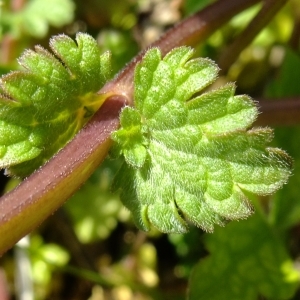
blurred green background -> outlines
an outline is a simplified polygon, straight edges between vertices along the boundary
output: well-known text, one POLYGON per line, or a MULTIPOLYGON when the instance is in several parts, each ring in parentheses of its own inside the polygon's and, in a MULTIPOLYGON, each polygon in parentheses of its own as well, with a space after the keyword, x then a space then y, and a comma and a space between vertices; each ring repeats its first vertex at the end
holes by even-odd
MULTIPOLYGON (((0 299, 36 299, 145 300, 156 299, 173 300, 188 299, 195 300, 300 299, 299 285, 300 271, 300 120, 298 125, 276 126, 274 146, 285 149, 294 159, 294 172, 288 184, 275 195, 258 199, 251 196, 256 210, 255 215, 247 220, 230 223, 224 228, 219 228, 211 235, 191 226, 190 232, 184 235, 166 235, 153 230, 148 233, 138 231, 131 220, 129 212, 123 207, 118 197, 110 192, 110 184, 118 166, 118 161, 107 159, 82 188, 64 206, 17 246, 0 258, 0 299), (22 276, 29 280, 22 284, 22 276)), ((96 39, 102 52, 111 50, 114 75, 142 49, 156 39, 166 30, 185 17, 213 2, 209 0, 54 0, 0 0, 0 75, 18 69, 17 59, 24 50, 38 44, 48 49, 49 38, 53 35, 63 33, 73 37, 78 31, 87 32, 96 39)), ((300 99, 300 0, 291 0, 276 16, 273 20, 241 54, 225 74, 220 75, 217 84, 235 81, 240 94, 246 93, 255 99, 292 97, 300 99)), ((248 23, 261 6, 257 5, 236 16, 197 48, 197 55, 211 58, 218 61, 222 52, 248 23)), ((2 175, 0 184, 3 193, 19 183, 16 179, 9 179, 2 175)))

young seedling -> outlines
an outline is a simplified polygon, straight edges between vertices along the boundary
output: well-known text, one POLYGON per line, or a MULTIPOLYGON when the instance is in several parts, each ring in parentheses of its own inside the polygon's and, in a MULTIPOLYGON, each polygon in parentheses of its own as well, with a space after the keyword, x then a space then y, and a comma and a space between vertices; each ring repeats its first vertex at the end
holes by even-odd
POLYGON ((20 186, 0 200, 0 253, 12 246, 17 240, 34 228, 74 193, 106 156, 112 144, 111 135, 115 143, 112 153, 123 157, 124 162, 114 181, 114 190, 121 189, 121 200, 132 211, 134 220, 139 228, 147 230, 153 225, 163 232, 186 232, 188 220, 207 231, 212 231, 215 224, 223 225, 229 220, 247 217, 253 211, 244 191, 261 195, 272 193, 285 183, 290 173, 291 160, 283 150, 266 147, 272 137, 271 129, 249 129, 257 115, 257 108, 248 96, 234 96, 235 86, 229 84, 217 90, 198 94, 216 79, 218 67, 208 59, 190 59, 194 51, 188 47, 176 47, 205 37, 239 11, 256 2, 250 0, 227 7, 225 1, 216 4, 217 10, 210 8, 184 22, 169 32, 148 51, 142 53, 127 66, 114 80, 107 82, 109 75, 109 55, 105 54, 101 56, 93 39, 84 33, 76 37, 77 44, 66 36, 53 37, 50 44, 56 58, 40 47, 24 54, 20 60, 25 70, 4 76, 1 80, 2 98, 0 102, 1 138, 1 165, 6 168, 8 173, 24 177, 36 169, 63 147, 58 154, 24 181, 20 186), (180 34, 192 19, 195 26, 186 36, 180 34), (121 129, 117 130, 119 112, 125 104, 133 107, 124 107, 120 116, 121 129), (69 144, 65 145, 85 123, 86 125, 69 144))

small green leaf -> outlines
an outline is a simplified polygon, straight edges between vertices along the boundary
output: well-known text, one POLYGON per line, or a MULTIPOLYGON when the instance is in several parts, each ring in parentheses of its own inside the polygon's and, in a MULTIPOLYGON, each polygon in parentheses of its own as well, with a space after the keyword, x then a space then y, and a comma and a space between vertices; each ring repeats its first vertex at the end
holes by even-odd
POLYGON ((206 235, 206 246, 210 253, 210 255, 201 261, 195 266, 190 279, 189 286, 188 299, 193 300, 204 300, 208 299, 213 300, 256 300, 262 297, 265 299, 291 299, 299 284, 299 272, 294 268, 293 263, 288 255, 282 242, 274 234, 273 230, 261 215, 258 213, 246 221, 238 223, 232 223, 224 228, 219 228, 211 235, 206 235))
POLYGON ((95 40, 87 34, 77 34, 76 43, 70 38, 64 35, 54 36, 50 42, 50 46, 58 58, 54 57, 51 53, 39 46, 35 47, 35 51, 27 50, 18 61, 24 67, 24 71, 16 71, 4 76, 0 80, 0 116, 1 127, 0 132, 0 168, 8 168, 7 172, 22 177, 28 175, 51 157, 70 140, 102 104, 105 98, 96 94, 110 76, 110 56, 106 53, 101 55, 95 40))
POLYGON ((120 119, 120 124, 124 129, 117 131, 112 134, 112 138, 119 143, 123 145, 122 151, 127 162, 129 164, 133 166, 140 167, 144 164, 146 157, 146 149, 144 143, 146 146, 146 140, 143 135, 141 125, 142 127, 140 116, 137 111, 129 107, 125 107, 122 111, 120 119))
POLYGON ((69 0, 32 0, 27 2, 28 3, 20 13, 22 24, 22 29, 26 31, 33 36, 41 38, 47 34, 49 26, 50 25, 57 27, 60 27, 69 23, 73 20, 75 7, 73 1, 69 0))
POLYGON ((234 96, 235 86, 231 84, 199 95, 200 91, 216 80, 218 68, 212 61, 200 58, 189 60, 193 54, 193 49, 186 47, 181 47, 173 50, 162 59, 159 50, 155 48, 148 51, 143 60, 136 68, 134 82, 134 98, 135 108, 125 108, 121 115, 121 128, 111 136, 118 144, 119 153, 124 156, 125 162, 116 176, 113 186, 114 190, 121 189, 121 199, 131 212, 138 227, 147 231, 153 225, 163 232, 184 232, 188 229, 187 220, 207 231, 213 231, 215 224, 223 225, 229 220, 247 218, 252 212, 252 206, 243 191, 247 191, 261 195, 273 193, 286 182, 290 174, 291 160, 285 152, 279 149, 266 147, 273 137, 272 129, 248 129, 256 118, 258 113, 254 102, 248 96, 234 96))
POLYGON ((82 243, 89 243, 100 239, 104 239, 108 237, 113 229, 118 225, 118 218, 121 214, 123 207, 117 195, 110 192, 110 187, 113 176, 118 167, 118 160, 113 164, 111 160, 107 160, 102 163, 100 168, 97 169, 87 181, 64 206, 71 218, 74 225, 75 232, 82 243))

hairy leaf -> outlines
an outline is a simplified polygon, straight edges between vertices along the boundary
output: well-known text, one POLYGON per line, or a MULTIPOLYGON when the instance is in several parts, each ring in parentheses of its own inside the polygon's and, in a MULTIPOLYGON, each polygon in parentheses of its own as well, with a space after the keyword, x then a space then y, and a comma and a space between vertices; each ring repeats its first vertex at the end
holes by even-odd
POLYGON ((187 220, 207 231, 213 231, 214 224, 223 225, 229 220, 245 218, 252 213, 252 207, 243 191, 247 191, 261 195, 272 193, 285 183, 290 173, 291 160, 285 152, 279 149, 266 147, 272 138, 272 130, 259 128, 248 130, 258 113, 254 103, 248 96, 234 96, 235 88, 232 83, 218 89, 198 95, 200 91, 216 80, 218 68, 211 60, 200 58, 189 60, 193 54, 193 50, 187 47, 181 47, 173 50, 162 59, 159 49, 153 48, 147 52, 142 62, 135 68, 134 93, 135 108, 124 107, 121 117, 121 128, 111 136, 118 143, 113 153, 121 153, 125 161, 114 180, 114 189, 121 189, 121 198, 125 206, 129 208, 138 227, 147 231, 153 225, 163 232, 184 232, 188 229, 187 220))
POLYGON ((61 35, 53 37, 50 42, 50 46, 56 57, 40 46, 35 46, 35 51, 27 50, 18 61, 25 70, 12 72, 4 76, 0 80, 0 124, 0 168, 8 168, 7 172, 22 177, 28 175, 52 156, 71 139, 74 135, 100 106, 104 102, 104 97, 95 94, 110 76, 110 57, 108 53, 101 55, 95 40, 87 34, 78 34, 76 38, 77 44, 67 36, 61 35))

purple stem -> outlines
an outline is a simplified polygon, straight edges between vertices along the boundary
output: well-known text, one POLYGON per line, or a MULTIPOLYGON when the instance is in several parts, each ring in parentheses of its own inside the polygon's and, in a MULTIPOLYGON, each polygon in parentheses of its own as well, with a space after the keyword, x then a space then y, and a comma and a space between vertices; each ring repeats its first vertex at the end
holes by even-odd
MULTIPOLYGON (((17 188, 0 198, 0 255, 15 244, 18 240, 35 228, 59 207, 81 186, 104 159, 111 145, 110 134, 119 127, 119 113, 124 104, 133 102, 133 77, 135 65, 142 59, 143 51, 113 80, 104 86, 98 93, 117 96, 109 97, 92 119, 75 137, 72 141, 47 163, 22 182, 17 188)), ((165 34, 151 46, 159 46, 163 54, 177 46, 184 45, 192 45, 202 41, 236 14, 259 1, 260 0, 219 0, 198 13, 183 21, 165 34)))

